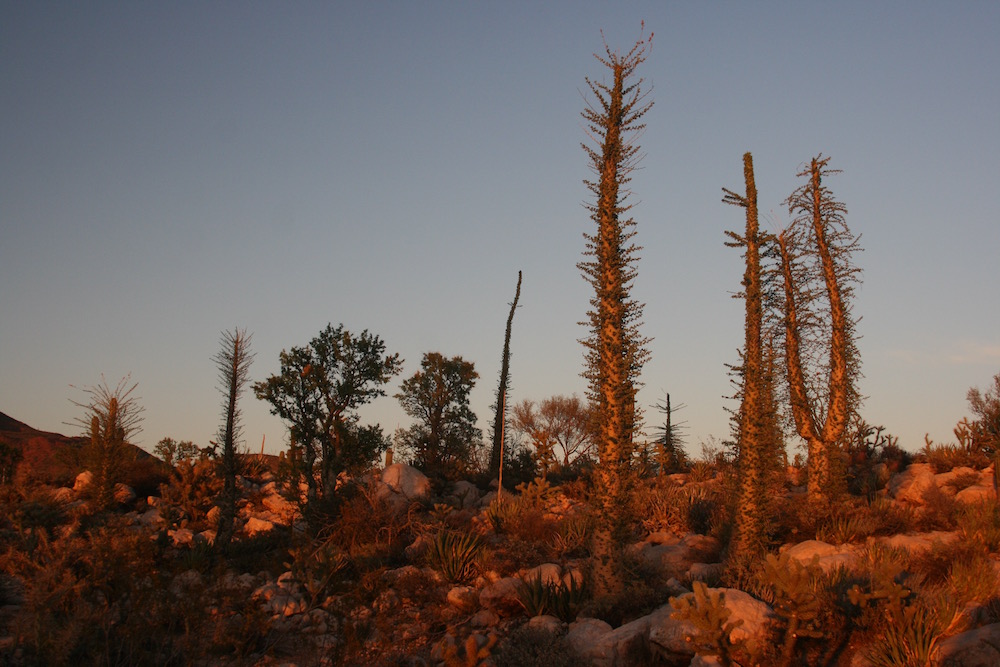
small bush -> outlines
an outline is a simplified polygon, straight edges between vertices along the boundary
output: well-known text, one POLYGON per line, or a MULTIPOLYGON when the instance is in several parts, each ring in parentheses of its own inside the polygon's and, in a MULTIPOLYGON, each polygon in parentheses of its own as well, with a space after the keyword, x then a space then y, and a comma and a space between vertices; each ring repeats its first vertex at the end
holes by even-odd
POLYGON ((439 531, 431 544, 427 556, 430 566, 442 573, 446 580, 453 583, 466 583, 472 580, 478 572, 478 560, 483 547, 483 543, 479 535, 470 532, 463 535, 449 531, 439 531))
POLYGON ((528 616, 554 615, 564 622, 570 622, 576 619, 581 605, 586 598, 587 593, 584 585, 577 583, 576 578, 569 577, 569 583, 562 581, 555 583, 543 583, 540 574, 534 578, 520 583, 518 590, 518 599, 528 616))
POLYGON ((527 626, 522 626, 511 633, 499 645, 494 658, 497 667, 574 667, 580 664, 580 659, 574 653, 564 636, 554 634, 548 631, 527 626))
POLYGON ((959 530, 963 540, 972 541, 982 546, 990 552, 995 553, 1000 549, 1000 503, 995 499, 988 499, 980 503, 961 506, 958 510, 956 518, 959 530))

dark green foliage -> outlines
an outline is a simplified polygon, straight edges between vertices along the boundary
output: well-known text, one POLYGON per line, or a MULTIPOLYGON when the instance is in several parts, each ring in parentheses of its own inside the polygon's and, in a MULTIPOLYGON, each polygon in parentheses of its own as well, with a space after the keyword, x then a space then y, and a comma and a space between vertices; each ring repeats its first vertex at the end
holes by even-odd
POLYGON ((402 383, 400 392, 396 395, 406 412, 418 422, 409 429, 398 431, 396 437, 402 447, 412 452, 414 464, 429 474, 453 478, 468 472, 471 466, 474 449, 479 446, 482 435, 476 424, 476 417, 469 407, 469 397, 478 376, 473 363, 465 361, 459 356, 447 358, 435 351, 423 355, 421 370, 402 383))
POLYGON ((342 327, 329 325, 305 347, 294 347, 279 356, 281 368, 279 373, 253 385, 256 397, 271 404, 271 411, 289 424, 292 445, 302 455, 288 458, 300 463, 300 473, 307 485, 307 515, 316 527, 315 511, 320 499, 332 504, 335 494, 337 477, 341 472, 359 470, 371 465, 388 445, 378 428, 359 428, 357 408, 385 394, 384 385, 402 368, 399 354, 385 356, 386 343, 366 330, 356 336, 342 327))
POLYGON ((153 453, 169 466, 173 466, 181 460, 197 458, 202 449, 190 441, 176 441, 169 436, 160 440, 154 448, 153 453))

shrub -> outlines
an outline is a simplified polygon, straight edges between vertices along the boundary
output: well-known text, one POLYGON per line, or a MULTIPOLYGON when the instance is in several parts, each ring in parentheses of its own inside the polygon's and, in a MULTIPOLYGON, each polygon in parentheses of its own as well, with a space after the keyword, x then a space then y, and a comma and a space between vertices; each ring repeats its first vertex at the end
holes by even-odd
POLYGON ((496 667, 574 667, 580 664, 580 660, 574 653, 564 636, 556 635, 546 630, 523 626, 510 633, 499 645, 495 657, 496 667))
POLYGON ((453 583, 465 583, 473 579, 477 572, 478 567, 477 562, 483 547, 483 543, 478 535, 470 532, 463 535, 449 531, 439 531, 431 544, 427 556, 430 566, 442 573, 446 580, 453 583))
POLYGON ((586 587, 582 584, 578 584, 575 577, 568 577, 569 583, 562 581, 555 583, 544 583, 540 575, 519 583, 518 590, 518 599, 528 616, 554 615, 564 622, 570 622, 576 619, 579 610, 587 595, 586 587))
POLYGON ((988 499, 979 503, 961 506, 958 510, 956 518, 959 530, 963 540, 972 541, 981 545, 990 552, 995 553, 1000 547, 1000 503, 995 499, 988 499))

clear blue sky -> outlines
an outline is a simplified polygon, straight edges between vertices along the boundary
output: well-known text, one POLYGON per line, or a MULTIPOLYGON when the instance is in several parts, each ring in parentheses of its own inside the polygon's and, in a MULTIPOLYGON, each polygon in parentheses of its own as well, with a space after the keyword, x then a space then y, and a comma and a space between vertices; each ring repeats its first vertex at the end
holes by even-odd
MULTIPOLYGON (((410 423, 392 395, 428 350, 473 360, 481 377, 471 399, 485 432, 497 380, 504 326, 519 269, 525 280, 512 336, 512 400, 584 392, 580 344, 590 290, 576 268, 591 224, 585 209, 584 78, 605 75, 592 55, 603 43, 626 51, 640 35, 640 20, 656 35, 643 73, 655 103, 639 142, 646 156, 632 183, 642 256, 633 295, 646 303, 643 333, 654 338, 639 400, 648 408, 669 390, 689 425, 692 452, 704 438, 727 435, 725 367, 742 343, 742 305, 729 295, 738 289, 743 266, 738 251, 724 247, 724 230, 742 228, 741 211, 720 203, 721 188, 742 189, 742 153, 753 151, 762 210, 775 229, 788 219, 781 202, 795 187, 799 166, 821 151, 844 173, 828 181, 863 244, 864 285, 857 298, 867 420, 885 425, 912 451, 930 437, 948 441, 970 386, 985 387, 1000 369, 998 182, 1000 178, 1000 2, 654 2, 55 3, 3 1, 0 5, 0 410, 37 428, 72 433, 80 387, 131 374, 147 413, 139 443, 149 448, 165 436, 205 443, 217 432, 221 399, 212 362, 222 331, 239 325, 253 332, 254 380, 277 371, 279 350, 305 344, 329 322, 377 333, 406 360, 404 372, 362 416, 390 431, 410 423)), ((248 446, 275 451, 285 443, 285 427, 249 394, 243 400, 248 446)))

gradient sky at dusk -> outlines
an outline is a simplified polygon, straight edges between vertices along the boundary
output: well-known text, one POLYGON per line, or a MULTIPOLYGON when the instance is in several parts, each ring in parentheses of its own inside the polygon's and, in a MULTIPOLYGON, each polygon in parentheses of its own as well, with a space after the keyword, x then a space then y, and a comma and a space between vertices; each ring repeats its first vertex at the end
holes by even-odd
MULTIPOLYGON (((606 75, 592 55, 603 43, 627 51, 640 35, 640 21, 656 35, 642 72, 655 103, 639 142, 646 156, 632 183, 642 256, 633 296, 646 303, 643 333, 654 338, 639 401, 648 408, 669 391, 689 426, 690 451, 709 436, 727 436, 727 369, 742 342, 743 304, 730 298, 743 274, 739 251, 724 247, 724 230, 743 228, 742 211, 721 204, 721 187, 742 190, 742 153, 753 151, 762 215, 772 231, 788 222, 782 202, 798 184, 795 173, 820 151, 844 172, 827 181, 862 241, 863 286, 856 297, 868 421, 885 425, 911 451, 921 447, 924 433, 948 441, 970 386, 986 387, 1000 368, 1000 216, 996 198, 1000 176, 1000 2, 506 2, 286 2, 56 3, 4 1, 0 3, 0 410, 39 429, 75 433, 81 387, 131 374, 146 412, 140 443, 148 449, 165 436, 206 444, 218 428, 221 398, 212 361, 222 331, 239 325, 253 332, 254 380, 277 372, 279 350, 305 344, 329 322, 378 334, 405 359, 404 371, 362 415, 390 432, 411 423, 392 395, 429 350, 473 360, 481 376, 471 405, 486 432, 517 270, 525 272, 521 303, 513 323, 512 400, 583 392, 581 339, 590 291, 576 267, 588 231, 584 122, 585 79, 606 75)), ((248 446, 276 452, 286 440, 282 422, 249 393, 243 400, 248 446)))

